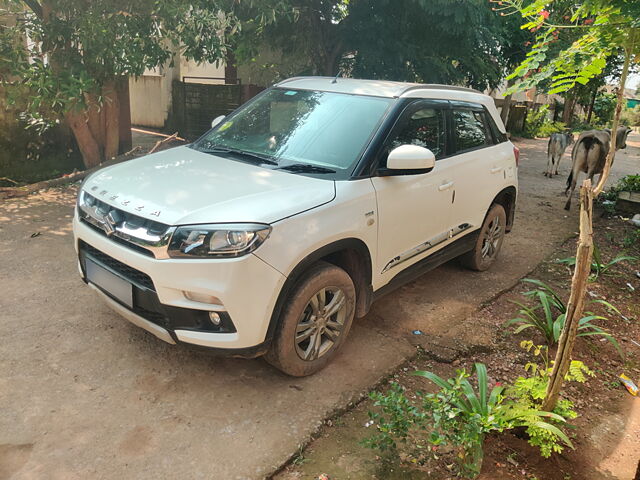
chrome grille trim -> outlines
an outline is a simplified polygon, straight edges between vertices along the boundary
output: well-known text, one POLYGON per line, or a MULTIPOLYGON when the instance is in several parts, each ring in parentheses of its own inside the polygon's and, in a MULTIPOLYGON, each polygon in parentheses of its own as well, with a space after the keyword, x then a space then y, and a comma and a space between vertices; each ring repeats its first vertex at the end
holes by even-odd
POLYGON ((78 204, 78 211, 80 219, 98 229, 108 237, 117 237, 123 243, 142 248, 148 251, 157 259, 168 259, 167 246, 176 227, 167 225, 132 214, 114 207, 100 200, 83 190, 79 193, 78 204))

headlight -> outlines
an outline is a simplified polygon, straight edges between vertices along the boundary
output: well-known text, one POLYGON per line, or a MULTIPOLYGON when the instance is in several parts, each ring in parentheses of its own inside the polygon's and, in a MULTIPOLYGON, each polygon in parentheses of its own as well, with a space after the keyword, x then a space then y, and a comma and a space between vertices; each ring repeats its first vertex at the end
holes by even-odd
POLYGON ((212 224, 208 225, 182 226, 177 228, 171 239, 168 252, 170 257, 211 258, 223 258, 236 257, 248 254, 258 248, 267 238, 271 231, 271 226, 263 224, 212 224))

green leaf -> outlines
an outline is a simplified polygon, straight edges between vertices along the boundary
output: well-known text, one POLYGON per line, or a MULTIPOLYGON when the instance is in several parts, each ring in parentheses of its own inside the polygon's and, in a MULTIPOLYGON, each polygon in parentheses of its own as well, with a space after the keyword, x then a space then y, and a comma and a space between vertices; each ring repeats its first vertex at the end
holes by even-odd
POLYGON ((434 383, 438 386, 444 389, 448 389, 451 388, 451 385, 443 379, 437 375, 431 372, 425 371, 416 371, 411 373, 413 374, 411 375, 424 377, 428 379, 434 383))
POLYGON ((535 422, 535 421, 530 424, 547 431, 555 435, 559 438, 568 446, 574 450, 574 446, 568 437, 559 429, 555 426, 546 422, 539 421, 535 422))
POLYGON ((487 393, 488 383, 487 374, 487 370, 485 365, 481 363, 475 363, 475 367, 477 375, 478 383, 478 389, 480 402, 483 414, 487 414, 487 393))
POLYGON ((553 335, 554 343, 557 343, 560 337, 561 332, 565 322, 565 314, 562 314, 558 316, 553 325, 553 335))
POLYGON ((606 308, 618 314, 618 315, 622 315, 620 311, 614 306, 610 303, 602 299, 594 299, 596 300, 592 300, 588 303, 596 303, 604 305, 606 308))

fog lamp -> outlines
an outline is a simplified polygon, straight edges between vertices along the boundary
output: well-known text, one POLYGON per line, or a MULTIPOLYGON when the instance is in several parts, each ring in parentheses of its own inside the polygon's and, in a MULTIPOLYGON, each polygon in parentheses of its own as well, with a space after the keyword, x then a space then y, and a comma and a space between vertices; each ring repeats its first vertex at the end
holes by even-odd
POLYGON ((215 326, 219 326, 221 323, 221 319, 218 313, 216 312, 209 312, 209 317, 211 321, 215 326))

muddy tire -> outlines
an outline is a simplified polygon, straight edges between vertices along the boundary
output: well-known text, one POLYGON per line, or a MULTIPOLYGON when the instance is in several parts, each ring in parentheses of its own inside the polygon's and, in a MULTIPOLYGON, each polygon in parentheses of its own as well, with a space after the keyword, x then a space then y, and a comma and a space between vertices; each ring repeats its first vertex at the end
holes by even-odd
POLYGON ((501 205, 495 204, 488 211, 473 249, 467 253, 460 257, 462 264, 467 268, 477 271, 484 271, 491 267, 497 258, 501 248, 506 230, 506 214, 504 209, 501 205))
POLYGON ((266 361, 288 375, 299 377, 311 375, 325 367, 332 359, 344 343, 349 332, 354 316, 356 300, 355 288, 350 277, 343 269, 325 262, 317 262, 305 273, 288 297, 280 317, 279 327, 269 351, 265 356, 266 361))

